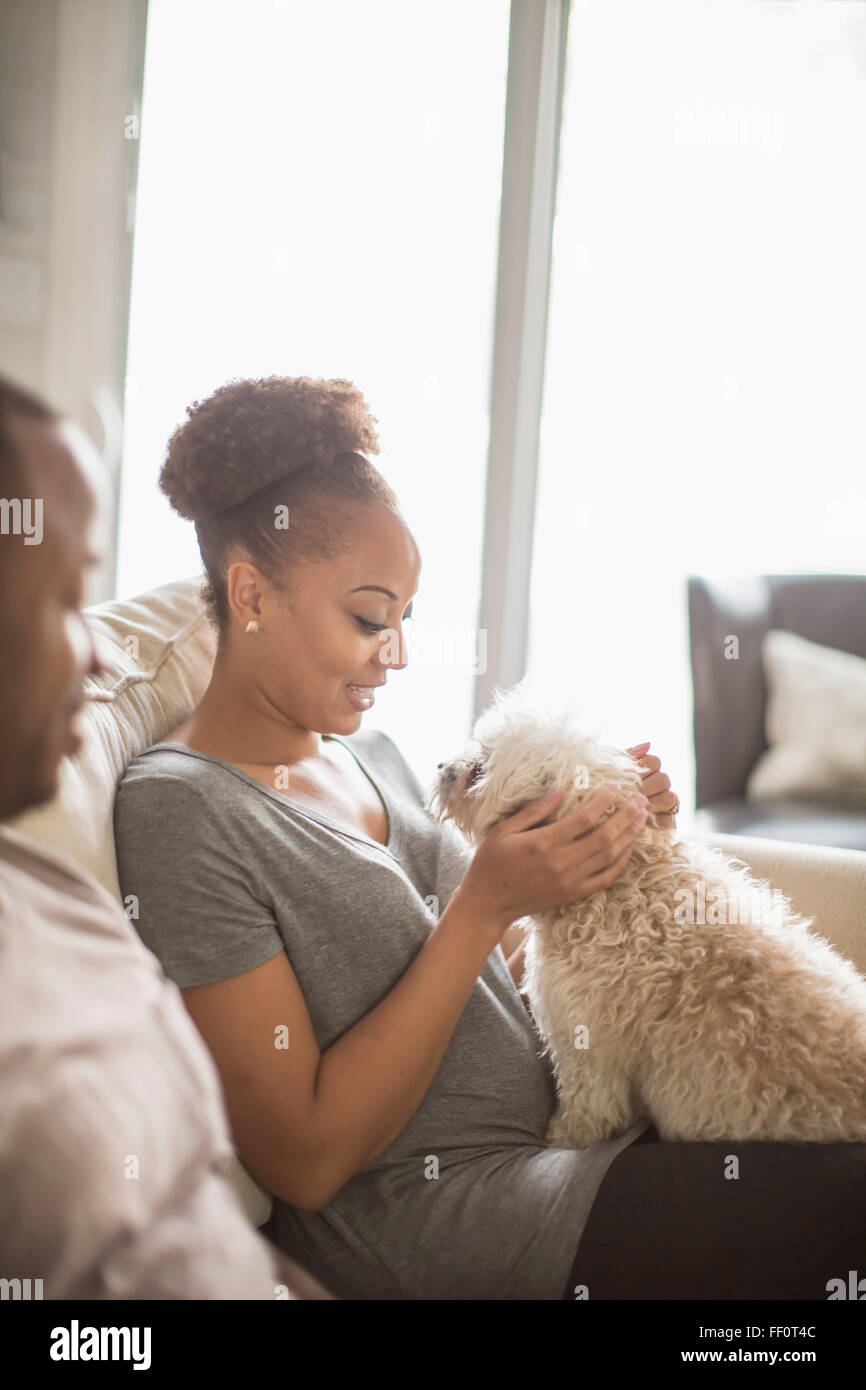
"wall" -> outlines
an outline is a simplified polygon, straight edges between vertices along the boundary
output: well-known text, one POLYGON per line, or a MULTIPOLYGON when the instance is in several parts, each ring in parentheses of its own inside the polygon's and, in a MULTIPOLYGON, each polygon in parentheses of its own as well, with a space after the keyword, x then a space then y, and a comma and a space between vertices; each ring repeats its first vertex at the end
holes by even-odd
MULTIPOLYGON (((124 387, 139 121, 147 0, 5 0, 0 11, 0 371, 43 395, 83 427, 100 451, 115 481, 121 453, 124 387)), ((114 593, 115 556, 112 548, 101 571, 92 576, 87 601, 97 601, 114 593)))

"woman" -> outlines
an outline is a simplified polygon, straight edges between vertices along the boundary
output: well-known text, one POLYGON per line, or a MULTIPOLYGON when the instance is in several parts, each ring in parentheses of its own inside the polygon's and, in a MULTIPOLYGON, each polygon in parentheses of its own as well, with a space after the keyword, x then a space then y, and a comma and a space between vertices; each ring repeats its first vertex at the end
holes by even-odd
MULTIPOLYGON (((544 824, 553 802, 534 802, 496 828, 475 853, 424 810, 422 787, 389 736, 359 728, 388 672, 406 666, 400 624, 410 616, 421 560, 392 491, 364 454, 379 452, 374 423, 359 392, 345 379, 274 378, 231 383, 192 407, 171 440, 159 483, 178 512, 195 522, 219 644, 210 685, 191 718, 131 764, 117 794, 115 821, 121 887, 139 899, 138 930, 176 983, 220 1070, 235 1141, 244 1164, 275 1197, 269 1236, 337 1296, 353 1298, 572 1298, 578 1247, 597 1194, 616 1156, 703 1146, 634 1144, 657 1135, 641 1120, 623 1135, 581 1151, 546 1147, 544 1135, 555 1101, 551 1068, 518 989, 522 967, 516 919, 607 887, 622 871, 647 807, 668 815, 677 803, 657 760, 638 748, 646 792, 608 815, 612 787, 555 825, 544 824)), ((589 1277, 602 1293, 604 1255, 589 1277)))

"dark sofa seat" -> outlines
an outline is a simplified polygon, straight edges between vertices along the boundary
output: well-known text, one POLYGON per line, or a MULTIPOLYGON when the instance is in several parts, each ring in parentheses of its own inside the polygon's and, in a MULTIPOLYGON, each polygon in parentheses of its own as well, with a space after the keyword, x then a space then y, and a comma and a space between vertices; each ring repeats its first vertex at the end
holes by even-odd
POLYGON ((842 806, 822 800, 809 801, 792 799, 763 803, 745 801, 741 798, 725 798, 697 811, 694 826, 702 833, 725 833, 804 842, 841 848, 866 850, 866 808, 842 806))

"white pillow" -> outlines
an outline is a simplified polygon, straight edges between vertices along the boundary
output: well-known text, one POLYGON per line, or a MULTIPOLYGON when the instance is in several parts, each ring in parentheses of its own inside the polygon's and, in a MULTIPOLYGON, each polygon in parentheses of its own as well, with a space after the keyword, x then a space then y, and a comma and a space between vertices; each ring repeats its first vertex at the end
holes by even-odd
POLYGON ((768 690, 766 724, 767 750, 760 755, 747 781, 747 799, 761 802, 786 797, 822 797, 857 805, 866 805, 866 660, 854 654, 816 644, 792 632, 774 629, 763 636, 762 655, 768 690))
POLYGON ((85 610, 106 669, 98 678, 85 680, 85 708, 79 720, 84 742, 73 759, 64 758, 59 774, 59 793, 51 802, 15 818, 10 825, 36 839, 67 851, 119 899, 113 828, 113 806, 116 788, 129 762, 188 718, 208 686, 216 649, 216 635, 207 620, 200 596, 202 575, 169 583, 133 599, 107 602, 85 610))

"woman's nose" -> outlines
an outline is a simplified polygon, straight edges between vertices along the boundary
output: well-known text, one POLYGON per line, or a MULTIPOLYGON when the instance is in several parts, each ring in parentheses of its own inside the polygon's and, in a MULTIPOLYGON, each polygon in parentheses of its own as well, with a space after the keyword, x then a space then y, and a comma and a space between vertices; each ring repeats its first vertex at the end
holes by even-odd
POLYGON ((385 669, 398 670, 405 669, 408 664, 408 645, 405 632, 397 629, 389 629, 379 634, 382 644, 379 654, 380 662, 385 669))

